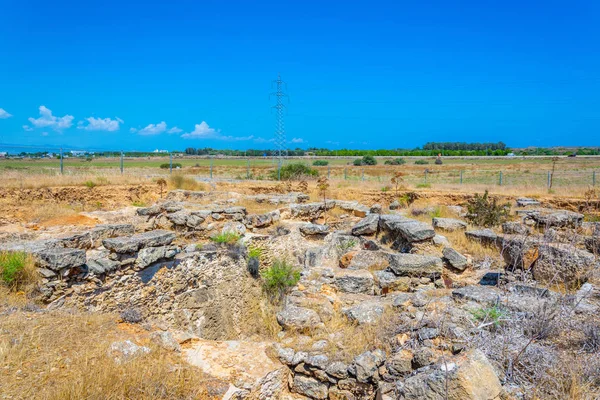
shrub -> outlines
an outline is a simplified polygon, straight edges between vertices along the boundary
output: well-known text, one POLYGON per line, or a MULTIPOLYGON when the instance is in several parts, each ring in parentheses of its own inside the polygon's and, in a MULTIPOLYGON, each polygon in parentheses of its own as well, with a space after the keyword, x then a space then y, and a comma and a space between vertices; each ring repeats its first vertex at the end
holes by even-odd
POLYGON ((360 166, 364 164, 362 164, 362 159, 358 159, 354 160, 353 164, 356 166, 360 166))
MULTIPOLYGON (((170 169, 170 163, 164 163, 160 165, 161 170, 162 169, 170 169)), ((172 166, 174 169, 178 168, 182 168, 182 164, 180 163, 173 163, 172 166)))
POLYGON ((362 164, 365 165, 376 165, 377 163, 376 159, 373 156, 367 155, 362 157, 362 164))
POLYGON ((298 282, 300 278, 300 273, 293 265, 288 263, 284 260, 275 260, 271 267, 261 272, 261 276, 263 280, 263 286, 267 294, 274 300, 280 300, 286 292, 298 282))
POLYGON ((9 289, 19 291, 24 289, 29 285, 35 283, 39 277, 32 259, 26 254, 22 252, 0 252, 0 282, 9 288, 9 289))
POLYGON ((470 311, 475 320, 479 321, 482 324, 489 324, 495 327, 499 327, 502 322, 506 319, 507 313, 503 310, 497 306, 493 306, 485 308, 480 308, 470 311))
POLYGON ((490 198, 487 189, 483 195, 475 194, 474 198, 469 200, 467 207, 468 212, 466 219, 473 224, 477 226, 488 227, 492 227, 497 226, 507 221, 510 211, 510 203, 499 204, 496 198, 490 198))
POLYGON ((312 165, 315 166, 326 166, 330 163, 326 160, 315 160, 312 165))
POLYGON ((387 160, 383 163, 386 165, 402 165, 406 163, 406 161, 402 158, 397 158, 392 160, 387 160))
POLYGON ((596 353, 600 351, 600 326, 591 324, 585 326, 584 330, 583 350, 592 353, 596 353))
POLYGON ((420 159, 414 162, 414 164, 419 165, 426 165, 430 163, 426 160, 420 159))
POLYGON ((437 165, 442 165, 443 163, 442 159, 440 158, 442 157, 437 157, 434 163, 437 165))
POLYGON ((84 181, 84 185, 89 188, 90 188, 90 189, 95 187, 96 185, 97 187, 96 183, 90 180, 85 182, 84 181))
POLYGON ((259 274, 260 262, 260 258, 262 254, 262 249, 254 247, 250 247, 248 250, 248 258, 247 267, 249 272, 253 278, 258 278, 259 274))
MULTIPOLYGON (((281 167, 280 172, 280 180, 295 180, 302 179, 308 177, 313 177, 318 176, 318 171, 302 163, 292 163, 281 167)), ((276 168, 276 170, 272 171, 270 175, 272 180, 277 180, 278 176, 278 172, 276 168)))
POLYGON ((234 244, 239 241, 241 237, 240 235, 234 232, 228 231, 212 236, 211 239, 213 242, 221 244, 234 244))

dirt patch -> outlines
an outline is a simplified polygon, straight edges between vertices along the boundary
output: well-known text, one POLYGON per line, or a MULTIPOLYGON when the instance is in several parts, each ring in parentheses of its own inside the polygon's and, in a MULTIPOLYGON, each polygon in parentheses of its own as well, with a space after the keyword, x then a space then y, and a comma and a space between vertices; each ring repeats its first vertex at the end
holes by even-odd
POLYGON ((92 218, 82 215, 75 215, 71 216, 53 218, 39 225, 43 227, 62 226, 66 225, 87 226, 94 226, 101 222, 98 219, 92 218))

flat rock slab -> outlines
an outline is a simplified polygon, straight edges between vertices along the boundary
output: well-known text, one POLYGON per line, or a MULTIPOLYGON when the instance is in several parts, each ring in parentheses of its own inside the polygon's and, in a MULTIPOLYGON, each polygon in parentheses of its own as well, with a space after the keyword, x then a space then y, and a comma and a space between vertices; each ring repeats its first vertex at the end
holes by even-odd
POLYGON ((40 267, 46 268, 55 271, 59 271, 66 268, 80 267, 86 263, 86 254, 84 250, 77 249, 57 248, 53 248, 49 249, 43 249, 32 254, 36 260, 36 264, 40 267))
POLYGON ((449 218, 433 218, 432 223, 433 227, 439 229, 447 231, 466 230, 468 224, 463 221, 457 219, 449 218))
POLYGON ((468 265, 468 259, 464 256, 454 249, 450 247, 445 247, 443 250, 444 257, 452 267, 460 271, 464 271, 468 265))
POLYGON ((443 263, 441 258, 434 256, 411 254, 391 254, 389 258, 390 262, 389 268, 398 276, 423 277, 434 275, 437 276, 441 275, 443 268, 443 263))
POLYGON ((435 231, 431 226, 419 221, 397 215, 381 215, 379 221, 379 227, 395 235, 401 236, 406 241, 409 243, 420 242, 433 238, 435 235, 435 231))
POLYGON ((176 236, 173 232, 162 230, 156 230, 154 231, 150 231, 138 234, 128 237, 123 237, 104 239, 102 242, 105 248, 117 253, 132 253, 146 247, 155 247, 168 245, 172 243, 176 236))
POLYGON ((342 270, 335 273, 335 277, 334 280, 337 287, 341 292, 350 293, 355 293, 374 294, 374 289, 375 283, 373 275, 367 270, 342 270))
POLYGON ((283 310, 277 313, 277 322, 285 329, 296 329, 301 330, 314 328, 322 322, 319 316, 314 310, 302 307, 299 307, 291 305, 287 305, 283 310))
POLYGON ((342 311, 350 320, 359 324, 368 324, 370 325, 378 323, 384 312, 385 308, 385 304, 380 298, 375 300, 368 300, 353 306, 343 309, 342 311))
POLYGON ((324 235, 328 233, 329 231, 329 226, 327 225, 315 224, 306 224, 299 227, 299 230, 302 234, 307 235, 324 235))
POLYGON ((528 198, 518 198, 516 201, 517 206, 521 207, 534 206, 539 206, 540 204, 540 202, 534 199, 528 198))
POLYGON ((270 345, 269 343, 238 341, 213 341, 194 339, 190 347, 183 350, 183 356, 188 363, 201 369, 204 373, 222 380, 233 383, 236 387, 251 391, 257 391, 266 390, 267 381, 270 381, 272 392, 268 394, 274 397, 263 397, 267 398, 277 398, 284 388, 286 374, 284 365, 266 355, 270 345))
POLYGON ((357 236, 364 235, 371 235, 376 233, 378 229, 379 219, 380 218, 379 214, 372 214, 367 216, 357 223, 352 229, 352 234, 357 236))
POLYGON ((547 214, 543 213, 536 214, 532 214, 531 217, 537 224, 546 227, 570 227, 575 228, 581 226, 583 221, 584 215, 575 212, 564 210, 559 211, 547 214))
POLYGON ((490 229, 482 229, 476 230, 466 231, 465 234, 468 239, 479 242, 483 244, 492 246, 501 243, 501 237, 494 232, 490 229))

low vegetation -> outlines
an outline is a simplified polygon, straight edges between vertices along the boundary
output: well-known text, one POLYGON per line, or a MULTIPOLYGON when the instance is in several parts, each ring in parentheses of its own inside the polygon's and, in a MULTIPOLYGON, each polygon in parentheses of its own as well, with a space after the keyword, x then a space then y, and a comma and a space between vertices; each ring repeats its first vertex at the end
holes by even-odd
POLYGON ((366 155, 359 159, 354 160, 353 164, 356 166, 373 165, 377 165, 377 161, 374 157, 369 155, 366 155))
POLYGON ((277 169, 271 172, 270 177, 274 180, 280 179, 281 180, 296 180, 305 179, 311 177, 315 177, 319 175, 318 171, 303 163, 291 163, 280 168, 279 177, 277 169))
POLYGON ((278 302, 288 290, 297 284, 300 279, 300 271, 293 265, 284 260, 274 260, 272 266, 262 271, 259 275, 262 277, 264 290, 271 299, 278 302))
POLYGON ((238 242, 240 240, 241 236, 238 234, 234 232, 227 231, 222 233, 211 236, 211 240, 216 243, 221 244, 234 244, 238 242))
MULTIPOLYGON (((171 164, 169 163, 164 163, 160 165, 161 170, 162 169, 169 169, 171 168, 171 164)), ((180 163, 173 163, 172 166, 173 169, 180 168, 182 168, 182 164, 180 163)))
POLYGON ((178 189, 189 190, 195 191, 204 189, 204 185, 198 182, 194 179, 181 174, 174 174, 169 178, 169 182, 170 186, 174 189, 178 189))
POLYGON ((0 283, 13 291, 23 291, 35 284, 39 277, 31 257, 21 252, 0 252, 0 283))
POLYGON ((498 226, 508 220, 510 213, 510 203, 499 204, 497 197, 490 197, 487 189, 483 195, 477 194, 471 199, 469 201, 467 207, 468 212, 466 217, 470 223, 477 226, 484 227, 493 227, 498 226))
POLYGON ((426 165, 430 163, 426 160, 420 159, 414 162, 414 164, 419 165, 426 165))
POLYGON ((311 164, 314 166, 325 166, 329 165, 329 161, 325 160, 316 160, 311 164))

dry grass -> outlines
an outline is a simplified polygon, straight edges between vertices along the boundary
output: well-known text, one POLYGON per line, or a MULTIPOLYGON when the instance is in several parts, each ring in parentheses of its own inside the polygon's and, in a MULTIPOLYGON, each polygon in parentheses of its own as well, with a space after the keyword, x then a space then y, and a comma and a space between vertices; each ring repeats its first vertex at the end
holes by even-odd
POLYGON ((170 189, 180 189, 194 191, 201 191, 205 190, 205 185, 199 182, 192 178, 186 176, 182 174, 173 174, 168 181, 168 185, 170 189))
MULTIPOLYGON (((209 399, 206 385, 211 383, 196 369, 182 364, 177 356, 155 347, 150 353, 121 364, 116 364, 107 351, 113 341, 126 339, 135 340, 130 333, 120 330, 115 322, 116 316, 101 314, 83 314, 60 312, 29 313, 25 312, 16 312, 2 317, 0 335, 0 361, 1 369, 0 391, 6 398, 19 399, 42 399, 46 400, 81 399, 209 399)), ((144 338, 138 338, 144 345, 144 338)))
POLYGON ((254 200, 245 197, 239 198, 235 205, 237 206, 241 206, 246 208, 248 214, 264 214, 275 210, 279 207, 266 202, 262 202, 260 203, 254 200))
POLYGON ((477 241, 469 240, 463 231, 455 231, 453 232, 442 232, 441 234, 448 239, 454 249, 464 254, 469 255, 475 260, 480 260, 485 258, 489 258, 500 261, 501 259, 500 251, 495 246, 488 246, 477 241))

